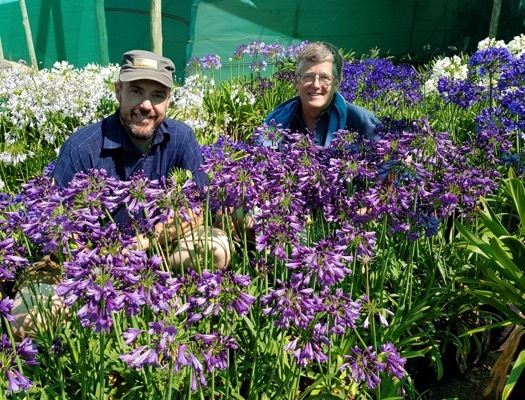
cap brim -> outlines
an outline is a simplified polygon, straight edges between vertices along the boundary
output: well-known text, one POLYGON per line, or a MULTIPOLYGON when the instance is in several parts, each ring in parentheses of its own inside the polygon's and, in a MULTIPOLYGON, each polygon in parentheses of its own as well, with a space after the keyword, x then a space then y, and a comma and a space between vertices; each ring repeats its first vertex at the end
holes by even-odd
POLYGON ((133 71, 127 70, 129 71, 122 71, 119 77, 120 81, 125 82, 130 82, 140 80, 150 80, 155 81, 171 89, 173 85, 173 81, 170 78, 163 76, 156 71, 138 70, 131 70, 133 71))

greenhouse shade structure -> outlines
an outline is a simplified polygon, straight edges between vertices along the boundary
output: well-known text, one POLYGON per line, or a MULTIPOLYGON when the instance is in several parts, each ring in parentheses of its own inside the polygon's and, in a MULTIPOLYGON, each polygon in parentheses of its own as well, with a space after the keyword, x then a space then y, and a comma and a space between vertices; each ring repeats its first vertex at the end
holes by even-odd
MULTIPOLYGON (((163 0, 162 6, 163 55, 174 59, 179 80, 184 76, 185 64, 190 58, 213 54, 219 55, 225 65, 238 45, 256 40, 268 43, 277 42, 285 46, 305 40, 326 40, 359 56, 376 47, 384 55, 403 55, 421 52, 425 49, 437 52, 452 47, 460 51, 472 51, 476 43, 488 35, 493 0, 283 0, 163 0)), ((76 1, 56 0, 25 0, 39 67, 49 68, 57 61, 66 61, 78 68, 90 63, 104 63, 106 57, 111 63, 119 63, 122 53, 133 48, 150 49, 150 2, 145 0, 80 0, 76 1)), ((25 60, 29 65, 29 54, 18 0, 0 0, 0 35, 5 59, 13 61, 25 60)), ((500 15, 502 35, 511 36, 520 32, 522 22, 519 17, 525 9, 525 0, 504 3, 500 15)))

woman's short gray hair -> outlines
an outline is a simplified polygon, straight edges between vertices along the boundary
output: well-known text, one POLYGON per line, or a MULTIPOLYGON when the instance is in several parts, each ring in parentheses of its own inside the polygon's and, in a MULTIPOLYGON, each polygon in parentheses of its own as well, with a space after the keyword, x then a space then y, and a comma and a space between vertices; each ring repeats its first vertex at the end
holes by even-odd
POLYGON ((327 42, 314 42, 309 44, 297 54, 298 62, 296 72, 297 75, 303 63, 308 62, 319 64, 325 62, 333 62, 333 70, 334 80, 338 81, 342 74, 343 58, 341 51, 333 45, 327 42))

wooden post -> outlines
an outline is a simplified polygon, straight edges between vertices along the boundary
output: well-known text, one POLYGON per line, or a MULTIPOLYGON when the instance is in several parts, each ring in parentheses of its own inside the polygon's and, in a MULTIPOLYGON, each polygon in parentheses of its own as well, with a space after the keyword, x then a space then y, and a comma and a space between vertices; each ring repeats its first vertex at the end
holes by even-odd
POLYGON ((0 60, 3 60, 4 58, 4 56, 1 37, 0 35, 0 60))
POLYGON ((162 0, 151 0, 150 24, 151 40, 152 51, 157 54, 162 55, 163 44, 162 29, 162 0))
POLYGON ((106 24, 105 11, 105 7, 104 0, 96 0, 96 6, 97 26, 99 42, 100 56, 101 65, 105 65, 109 64, 109 57, 108 42, 106 24))
POLYGON ((31 61, 31 64, 34 69, 38 70, 38 66, 33 42, 31 30, 29 22, 25 0, 19 0, 20 5, 21 9, 22 17, 26 38, 29 53, 31 61))
POLYGON ((491 19, 489 28, 489 32, 488 36, 491 38, 496 38, 499 22, 499 18, 502 4, 502 0, 493 0, 493 5, 491 19))

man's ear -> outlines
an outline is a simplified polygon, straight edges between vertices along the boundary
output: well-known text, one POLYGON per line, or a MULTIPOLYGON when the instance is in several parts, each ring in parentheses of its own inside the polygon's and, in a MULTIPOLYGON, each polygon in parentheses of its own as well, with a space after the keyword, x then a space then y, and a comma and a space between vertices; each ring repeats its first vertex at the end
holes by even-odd
POLYGON ((115 81, 114 83, 114 87, 115 95, 119 103, 121 102, 121 91, 122 89, 121 84, 119 81, 115 81))

